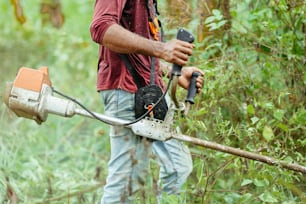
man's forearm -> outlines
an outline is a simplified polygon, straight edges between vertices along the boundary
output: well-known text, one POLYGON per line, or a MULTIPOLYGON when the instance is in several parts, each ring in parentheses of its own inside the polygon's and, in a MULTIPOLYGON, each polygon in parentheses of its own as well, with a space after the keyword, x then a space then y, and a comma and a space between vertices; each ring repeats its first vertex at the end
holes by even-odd
POLYGON ((117 24, 112 24, 106 31, 100 43, 104 46, 115 52, 122 53, 133 53, 142 54, 159 58, 171 63, 174 63, 183 66, 187 65, 188 57, 192 54, 192 50, 194 47, 194 45, 187 42, 182 41, 178 40, 173 40, 165 43, 158 41, 151 40, 138 35, 129 31, 117 24))
POLYGON ((161 58, 161 55, 163 47, 163 43, 161 42, 150 40, 129 31, 117 24, 113 24, 106 31, 102 40, 102 44, 106 47, 115 52, 128 54, 129 53, 135 53, 147 55, 161 58))
MULTIPOLYGON (((128 54, 129 53, 136 53, 143 54, 156 57, 159 55, 156 49, 161 50, 160 46, 162 46, 160 42, 153 41, 142 37, 125 29, 120 26, 116 24, 114 24, 110 27, 109 27, 104 36, 102 44, 110 49, 115 52, 128 54)), ((170 74, 171 68, 170 64, 167 63, 161 60, 160 65, 161 69, 164 75, 167 76, 170 74)))

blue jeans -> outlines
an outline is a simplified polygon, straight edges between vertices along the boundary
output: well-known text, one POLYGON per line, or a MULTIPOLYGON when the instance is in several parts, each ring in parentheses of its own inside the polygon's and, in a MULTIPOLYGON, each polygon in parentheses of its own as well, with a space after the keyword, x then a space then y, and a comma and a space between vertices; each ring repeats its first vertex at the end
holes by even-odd
MULTIPOLYGON (((158 159, 160 167, 159 185, 162 191, 169 194, 179 194, 182 186, 185 182, 192 170, 192 160, 188 147, 174 139, 169 140, 165 142, 159 141, 152 142, 142 137, 136 135, 128 128, 116 126, 111 126, 110 131, 110 137, 111 153, 110 160, 108 164, 108 175, 102 199, 100 204, 129 203, 133 203, 133 199, 132 195, 143 187, 148 172, 150 159, 153 152, 158 159)), ((134 107, 134 94, 119 89, 117 90, 112 90, 100 91, 104 105, 105 115, 127 120, 135 120, 134 107)))

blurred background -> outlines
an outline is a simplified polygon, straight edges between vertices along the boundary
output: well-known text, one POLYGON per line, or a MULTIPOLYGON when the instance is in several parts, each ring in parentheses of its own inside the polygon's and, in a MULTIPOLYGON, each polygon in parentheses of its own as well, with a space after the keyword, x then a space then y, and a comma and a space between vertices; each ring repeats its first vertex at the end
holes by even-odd
MULTIPOLYGON (((168 0, 158 2, 165 33, 166 40, 174 39, 178 28, 184 27, 192 32, 196 37, 194 53, 189 64, 197 66, 205 72, 205 84, 202 91, 197 97, 188 118, 181 119, 176 122, 185 134, 226 145, 266 155, 289 162, 296 162, 305 167, 306 123, 305 100, 305 71, 306 35, 305 4, 303 0, 288 1, 242 0, 231 1, 227 0, 168 0)), ((109 152, 108 126, 97 121, 76 116, 68 119, 50 115, 45 123, 38 125, 33 121, 16 117, 2 101, 0 105, 0 203, 97 203, 102 195, 105 182, 109 152)), ((98 46, 91 41, 89 28, 95 0, 85 0, 66 1, 54 0, 26 1, 12 0, 0 2, 0 95, 3 100, 6 82, 14 79, 20 67, 38 68, 42 66, 48 66, 51 80, 54 88, 80 101, 92 110, 103 113, 103 108, 99 96, 95 88, 98 51, 98 46)), ((182 196, 190 203, 305 203, 305 175, 295 172, 195 146, 189 144, 194 160, 194 169, 184 188, 185 192, 182 196)), ((152 168, 149 174, 146 194, 139 195, 139 203, 156 203, 156 181, 158 177, 158 167, 152 158, 152 168)), ((176 203, 175 198, 169 196, 164 203, 176 203)), ((180 89, 179 96, 183 99, 186 92, 180 89)))

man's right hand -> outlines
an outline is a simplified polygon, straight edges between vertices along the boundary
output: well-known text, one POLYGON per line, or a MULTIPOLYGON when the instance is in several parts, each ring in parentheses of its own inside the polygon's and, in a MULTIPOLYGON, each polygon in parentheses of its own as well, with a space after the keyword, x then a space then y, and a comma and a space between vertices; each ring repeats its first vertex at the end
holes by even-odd
POLYGON ((170 63, 173 63, 178 65, 183 66, 187 65, 188 59, 192 54, 192 51, 194 47, 194 45, 190 43, 176 39, 165 43, 164 43, 162 52, 160 58, 161 58, 170 63))

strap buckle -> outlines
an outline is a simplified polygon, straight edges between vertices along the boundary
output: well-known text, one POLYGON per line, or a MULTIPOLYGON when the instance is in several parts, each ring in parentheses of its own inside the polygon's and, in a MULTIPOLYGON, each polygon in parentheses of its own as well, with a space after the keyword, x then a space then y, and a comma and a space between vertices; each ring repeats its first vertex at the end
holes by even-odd
POLYGON ((151 103, 147 105, 144 105, 144 108, 148 110, 149 111, 150 111, 149 115, 152 119, 154 116, 153 110, 152 112, 151 110, 153 109, 154 103, 151 103))
POLYGON ((155 18, 151 21, 149 21, 149 27, 150 31, 153 36, 154 40, 158 41, 159 40, 158 33, 160 28, 158 19, 157 17, 153 17, 155 18))

